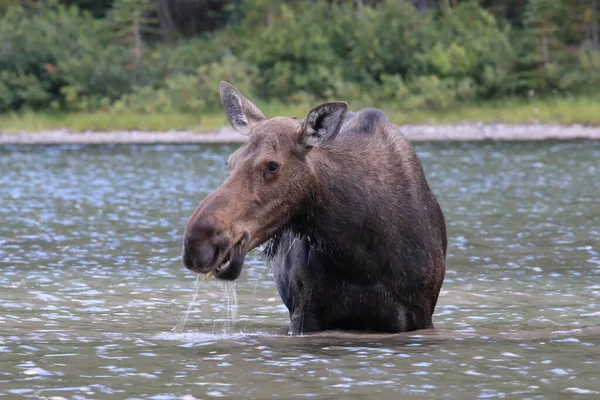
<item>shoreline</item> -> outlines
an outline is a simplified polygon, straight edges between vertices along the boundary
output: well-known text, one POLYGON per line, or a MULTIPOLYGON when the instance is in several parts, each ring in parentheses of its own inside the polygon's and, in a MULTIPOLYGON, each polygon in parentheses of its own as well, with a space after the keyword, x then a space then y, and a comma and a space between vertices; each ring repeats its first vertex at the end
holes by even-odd
MULTIPOLYGON (((411 142, 430 141, 531 141, 554 140, 600 140, 600 127, 580 125, 536 124, 499 124, 464 123, 458 124, 423 125, 398 125, 411 142)), ((74 132, 66 129, 35 132, 5 133, 0 132, 0 145, 18 145, 22 144, 39 145, 94 144, 200 144, 205 143, 226 144, 243 143, 247 138, 228 127, 224 127, 219 130, 210 132, 192 131, 166 131, 162 132, 144 131, 120 131, 98 132, 92 131, 74 132)))

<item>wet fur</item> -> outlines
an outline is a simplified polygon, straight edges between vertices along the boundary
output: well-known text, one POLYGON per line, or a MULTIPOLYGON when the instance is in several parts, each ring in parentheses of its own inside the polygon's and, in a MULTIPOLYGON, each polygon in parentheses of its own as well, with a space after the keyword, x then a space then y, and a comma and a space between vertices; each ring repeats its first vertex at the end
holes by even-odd
POLYGON ((357 113, 348 113, 339 134, 330 143, 313 149, 308 156, 319 177, 317 188, 288 224, 269 240, 265 252, 273 267, 273 272, 279 294, 290 312, 290 331, 294 334, 336 329, 387 332, 402 332, 433 327, 432 316, 444 277, 447 242, 444 215, 428 185, 421 164, 409 142, 396 126, 390 123, 380 110, 364 109, 357 113))
MULTIPOLYGON (((333 330, 388 332, 402 332, 433 327, 432 318, 445 273, 446 235, 444 216, 426 180, 421 164, 406 137, 377 109, 365 109, 353 114, 345 102, 327 102, 313 108, 303 120, 281 117, 266 119, 260 110, 230 84, 222 81, 220 89, 223 105, 232 126, 238 132, 249 135, 249 140, 230 156, 227 163, 230 171, 228 178, 199 204, 186 225, 182 259, 187 268, 195 272, 206 272, 217 269, 239 248, 243 254, 268 240, 266 254, 272 265, 278 291, 290 313, 290 331, 294 334, 333 330)), ((241 271, 238 267, 230 274, 216 276, 222 279, 236 279, 241 271)))

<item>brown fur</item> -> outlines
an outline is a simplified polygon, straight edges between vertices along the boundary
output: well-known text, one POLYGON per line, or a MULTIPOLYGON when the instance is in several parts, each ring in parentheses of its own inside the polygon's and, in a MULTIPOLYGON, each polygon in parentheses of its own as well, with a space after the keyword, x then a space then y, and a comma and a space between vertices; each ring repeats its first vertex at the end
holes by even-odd
MULTIPOLYGON (((447 242, 444 216, 428 185, 420 162, 409 141, 379 110, 366 109, 350 114, 345 103, 326 103, 313 109, 303 121, 285 117, 265 118, 257 108, 229 84, 221 85, 223 103, 233 127, 250 135, 245 144, 229 157, 228 163, 231 173, 224 183, 201 203, 188 222, 184 242, 184 260, 187 267, 198 272, 207 272, 216 268, 236 249, 243 248, 243 254, 268 240, 266 255, 272 264, 279 293, 290 312, 292 333, 337 329, 399 332, 433 327, 432 317, 444 277, 447 242), (273 162, 279 167, 273 174, 273 162)), ((222 276, 238 278, 244 255, 238 269, 222 276)))

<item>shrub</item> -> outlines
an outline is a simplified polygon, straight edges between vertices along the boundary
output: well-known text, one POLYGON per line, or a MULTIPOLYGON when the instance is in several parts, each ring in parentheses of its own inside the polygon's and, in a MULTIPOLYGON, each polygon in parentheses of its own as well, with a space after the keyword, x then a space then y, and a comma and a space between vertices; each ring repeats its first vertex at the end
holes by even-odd
POLYGON ((259 93, 264 96, 285 100, 297 92, 305 92, 320 98, 329 97, 335 93, 335 87, 342 78, 338 59, 332 49, 327 34, 329 10, 325 2, 312 3, 302 2, 295 9, 285 4, 278 4, 278 15, 271 25, 257 34, 250 36, 245 43, 246 47, 245 56, 260 72, 257 88, 259 93))
POLYGON ((220 107, 219 82, 225 80, 233 84, 239 89, 248 94, 252 93, 252 85, 257 75, 255 68, 240 61, 233 56, 224 58, 219 62, 215 62, 198 67, 194 74, 180 74, 168 78, 158 87, 146 86, 139 86, 134 88, 133 93, 126 94, 112 106, 112 111, 123 111, 127 110, 151 113, 169 112, 198 113, 213 111, 220 107))
MULTIPOLYGON (((104 97, 114 98, 129 90, 135 80, 134 71, 126 67, 132 64, 132 58, 124 47, 114 43, 114 36, 105 22, 96 19, 74 7, 67 7, 54 3, 47 6, 38 6, 32 11, 27 11, 20 7, 10 8, 2 18, 0 25, 0 36, 3 44, 0 48, 0 67, 4 87, 11 91, 10 102, 3 102, 4 109, 37 108, 47 106, 51 100, 54 104, 62 103, 66 108, 81 109, 81 101, 87 98, 100 99, 104 97)), ((96 107, 99 102, 92 102, 91 107, 96 107)))
MULTIPOLYGON (((57 0, 20 2, 12 0, 0 1, 0 111, 44 108, 87 111, 102 109, 148 112, 175 111, 189 113, 209 112, 219 105, 218 82, 228 80, 244 91, 270 101, 308 103, 332 99, 351 101, 354 106, 388 104, 404 109, 423 108, 446 109, 458 103, 513 93, 545 92, 582 90, 597 83, 600 78, 600 53, 597 48, 584 42, 583 23, 589 33, 591 15, 588 3, 562 0, 527 0, 517 21, 499 20, 475 1, 462 1, 454 8, 444 1, 422 13, 408 0, 349 1, 311 0, 285 0, 227 1, 219 4, 218 27, 228 16, 230 24, 216 31, 190 38, 176 35, 170 27, 168 36, 157 22, 156 1, 146 0, 72 1, 93 13, 62 4, 57 0)), ((182 2, 182 10, 198 8, 182 2)))

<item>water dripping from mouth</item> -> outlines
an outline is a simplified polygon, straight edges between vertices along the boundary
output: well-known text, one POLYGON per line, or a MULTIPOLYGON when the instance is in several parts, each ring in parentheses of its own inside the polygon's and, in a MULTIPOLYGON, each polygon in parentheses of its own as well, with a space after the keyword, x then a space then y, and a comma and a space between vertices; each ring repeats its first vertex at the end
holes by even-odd
POLYGON ((237 320, 238 302, 237 298, 236 285, 236 281, 227 281, 223 283, 223 292, 226 298, 227 304, 227 310, 226 308, 227 316, 224 328, 224 333, 228 334, 235 324, 237 320))
POLYGON ((198 274, 195 283, 195 291, 192 300, 189 304, 183 316, 180 320, 178 324, 171 330, 177 334, 182 333, 185 328, 190 311, 197 298, 199 292, 200 284, 200 274, 198 274))

